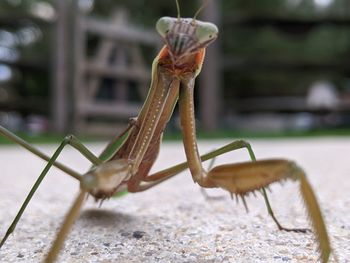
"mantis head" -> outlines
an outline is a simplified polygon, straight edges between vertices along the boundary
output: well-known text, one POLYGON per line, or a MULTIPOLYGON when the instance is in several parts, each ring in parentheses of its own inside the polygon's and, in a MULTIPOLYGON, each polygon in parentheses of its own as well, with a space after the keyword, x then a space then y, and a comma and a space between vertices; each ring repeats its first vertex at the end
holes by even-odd
POLYGON ((158 32, 164 40, 169 50, 171 56, 175 65, 179 61, 186 56, 193 54, 199 51, 199 49, 207 47, 211 43, 217 38, 218 34, 218 30, 217 26, 212 23, 199 21, 194 18, 181 18, 163 17, 158 20, 156 27, 158 32))

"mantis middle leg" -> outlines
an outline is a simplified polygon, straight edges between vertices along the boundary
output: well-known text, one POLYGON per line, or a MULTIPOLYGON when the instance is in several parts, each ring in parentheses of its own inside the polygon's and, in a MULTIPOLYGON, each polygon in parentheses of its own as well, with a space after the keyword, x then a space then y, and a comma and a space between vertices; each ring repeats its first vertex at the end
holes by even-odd
MULTIPOLYGON (((48 156, 44 153, 16 135, 0 125, 0 134, 2 135, 11 141, 21 146, 26 149, 30 152, 47 162, 52 158, 48 156)), ((52 164, 62 171, 70 175, 74 178, 78 180, 80 180, 80 174, 79 174, 68 167, 56 161, 52 164)))
POLYGON ((0 243, 0 248, 3 246, 9 236, 14 230, 17 224, 34 194, 47 174, 50 169, 55 163, 55 162, 65 146, 70 145, 76 149, 84 156, 89 160, 95 165, 101 164, 103 162, 86 148, 78 139, 71 135, 65 138, 49 160, 47 164, 43 170, 34 184, 16 216, 7 231, 0 243))

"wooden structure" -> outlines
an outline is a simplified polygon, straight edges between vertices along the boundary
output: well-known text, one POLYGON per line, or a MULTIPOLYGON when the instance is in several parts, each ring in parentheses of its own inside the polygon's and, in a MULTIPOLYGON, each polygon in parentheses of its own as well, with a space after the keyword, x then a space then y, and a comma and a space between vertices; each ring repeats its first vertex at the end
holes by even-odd
POLYGON ((70 47, 72 43, 69 41, 71 33, 68 29, 70 22, 68 18, 75 6, 73 2, 57 0, 54 3, 58 14, 56 22, 54 25, 55 37, 52 45, 54 52, 53 51, 54 57, 52 63, 52 92, 51 101, 52 129, 59 133, 63 133, 67 132, 68 114, 70 102, 67 95, 68 93, 67 87, 69 86, 69 73, 72 70, 69 66, 69 60, 68 58, 70 54, 68 53, 71 49, 70 47))
MULTIPOLYGON (((65 1, 55 0, 56 20, 48 22, 27 14, 0 14, 0 25, 17 25, 23 21, 32 21, 36 24, 55 28, 52 56, 44 61, 0 61, 0 63, 16 68, 24 72, 33 71, 46 75, 52 69, 52 88, 50 100, 14 96, 10 99, 3 96, 0 100, 0 109, 4 111, 15 111, 24 114, 34 113, 44 115, 51 112, 52 128, 55 132, 65 133, 75 131, 83 133, 105 134, 117 131, 118 123, 123 122, 123 126, 129 117, 136 116, 149 86, 151 65, 149 60, 145 63, 143 46, 150 46, 154 53, 149 57, 153 58, 162 43, 155 30, 141 30, 130 25, 125 12, 120 12, 108 21, 100 21, 87 17, 77 11, 77 0, 65 1), (91 55, 91 45, 92 41, 96 51, 91 55), (52 68, 47 68, 47 62, 52 59, 52 68), (133 97, 137 93, 138 101, 133 97)), ((216 130, 221 120, 217 117, 222 116, 224 105, 229 105, 231 112, 225 114, 228 116, 242 113, 269 112, 289 112, 310 111, 305 104, 304 94, 299 94, 295 97, 276 97, 274 93, 269 97, 240 96, 236 91, 231 93, 233 100, 229 96, 223 97, 229 87, 223 90, 223 76, 238 75, 244 72, 254 73, 263 71, 272 72, 332 72, 337 72, 345 76, 349 76, 350 66, 346 61, 326 61, 319 63, 310 61, 261 59, 251 56, 220 55, 225 46, 225 40, 233 36, 235 28, 257 28, 271 27, 283 32, 298 34, 303 34, 326 25, 336 28, 350 26, 350 20, 346 17, 332 17, 299 19, 291 17, 252 15, 221 18, 220 4, 225 1, 209 1, 208 6, 200 13, 200 19, 213 22, 218 25, 221 30, 217 41, 208 47, 206 60, 197 83, 196 94, 198 103, 195 114, 201 118, 198 127, 204 130, 216 130), (220 42, 224 44, 220 48, 220 42)), ((341 103, 341 111, 349 111, 348 103, 341 103)), ((199 6, 205 0, 197 0, 199 6)))
MULTIPOLYGON (((219 123, 219 117, 222 110, 220 101, 222 101, 222 85, 221 80, 222 78, 220 54, 220 37, 215 42, 208 47, 206 53, 206 60, 199 78, 200 90, 196 91, 200 93, 199 108, 199 114, 201 122, 200 128, 207 131, 212 131, 218 129, 219 123)), ((221 13, 218 1, 209 1, 207 7, 203 11, 201 19, 215 23, 220 29, 221 13)), ((204 1, 199 1, 199 7, 203 2, 204 1)))
POLYGON ((79 133, 90 134, 113 134, 117 132, 121 122, 125 127, 125 122, 131 117, 137 116, 143 101, 147 93, 151 76, 151 72, 149 63, 145 63, 141 50, 142 45, 154 47, 155 54, 161 43, 159 38, 154 31, 142 30, 134 27, 128 24, 127 15, 125 11, 119 10, 113 17, 111 21, 102 21, 80 15, 76 19, 75 46, 75 54, 74 61, 75 65, 74 84, 74 104, 73 108, 74 130, 79 133), (88 42, 88 36, 97 37, 99 41, 94 55, 88 56, 87 44, 88 42), (138 101, 129 98, 137 92, 139 97, 138 101))
MULTIPOLYGON (((8 16, 0 16, 0 22, 7 23, 18 23, 24 20, 32 21, 36 24, 52 27, 54 37, 50 43, 52 56, 39 65, 20 61, 13 62, 4 61, 6 65, 15 66, 26 71, 31 70, 39 70, 46 75, 50 74, 50 98, 41 100, 16 98, 16 101, 7 99, 0 101, 0 108, 5 111, 9 110, 44 115, 50 118, 50 129, 58 133, 76 132, 80 133, 109 134, 117 132, 118 123, 123 123, 123 128, 128 118, 135 116, 139 112, 141 104, 148 91, 151 75, 151 60, 143 61, 146 53, 152 60, 163 44, 155 29, 145 30, 129 25, 125 10, 118 12, 109 20, 101 21, 89 17, 78 11, 78 0, 66 1, 54 0, 53 4, 57 13, 56 19, 49 22, 43 21, 33 16, 23 17, 16 13, 8 16), (95 45, 93 54, 91 54, 91 43, 95 45), (151 49, 153 54, 149 55, 151 49), (134 98, 136 93, 138 98, 134 98)), ((197 93, 199 98, 199 104, 196 111, 201 120, 199 127, 205 129, 213 129, 217 127, 220 104, 220 74, 217 59, 218 45, 209 47, 206 61, 211 61, 210 65, 206 62, 198 83, 197 93)), ((218 22, 215 14, 218 10, 218 4, 213 0, 202 14, 201 19, 218 22)))

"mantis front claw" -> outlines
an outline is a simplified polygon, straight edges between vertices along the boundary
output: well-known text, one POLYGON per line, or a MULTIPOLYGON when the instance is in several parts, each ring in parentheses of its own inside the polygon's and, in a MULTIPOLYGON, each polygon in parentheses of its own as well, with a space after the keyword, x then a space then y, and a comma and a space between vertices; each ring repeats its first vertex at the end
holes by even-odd
MULTIPOLYGON (((272 183, 289 179, 300 182, 300 190, 313 226, 321 255, 320 258, 322 262, 328 262, 331 251, 329 239, 321 211, 314 193, 309 183, 303 170, 294 163, 294 162, 282 159, 271 159, 267 160, 221 165, 214 167, 208 174, 208 180, 209 180, 218 187, 225 189, 232 194, 236 194, 243 197, 248 193, 261 189, 272 183)), ((297 229, 301 232, 306 232, 308 229, 297 229)), ((281 230, 292 231, 297 231, 294 229, 283 229, 281 230)))

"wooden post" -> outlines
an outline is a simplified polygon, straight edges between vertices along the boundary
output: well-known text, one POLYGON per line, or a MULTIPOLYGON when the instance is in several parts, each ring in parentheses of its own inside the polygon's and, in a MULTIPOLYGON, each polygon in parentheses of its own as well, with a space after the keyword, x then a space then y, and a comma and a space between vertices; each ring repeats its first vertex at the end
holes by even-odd
POLYGON ((54 53, 53 62, 53 68, 52 85, 53 89, 51 93, 51 102, 52 123, 51 127, 55 132, 62 133, 66 131, 67 125, 67 109, 68 105, 67 98, 68 73, 67 52, 69 49, 69 24, 68 20, 69 20, 70 1, 66 1, 56 0, 55 2, 57 13, 57 20, 55 25, 54 48, 53 55, 54 53))
MULTIPOLYGON (((199 82, 200 86, 198 90, 199 96, 200 119, 202 124, 202 128, 207 131, 212 131, 218 129, 219 119, 219 115, 221 111, 222 97, 221 75, 220 64, 220 57, 219 40, 217 40, 207 48, 206 56, 201 74, 199 76, 199 82)), ((208 5, 203 9, 201 17, 202 20, 214 23, 220 28, 220 7, 219 1, 209 1, 208 5)), ((204 1, 200 0, 198 5, 202 5, 204 1)))
POLYGON ((74 66, 73 70, 74 74, 73 79, 73 114, 73 128, 74 132, 80 132, 85 129, 83 118, 84 118, 83 113, 81 109, 82 107, 81 103, 87 101, 87 95, 83 90, 87 85, 85 81, 84 66, 86 62, 85 57, 87 45, 86 34, 86 30, 84 22, 84 16, 79 9, 77 1, 75 7, 74 19, 74 23, 73 56, 74 61, 72 63, 74 66))

